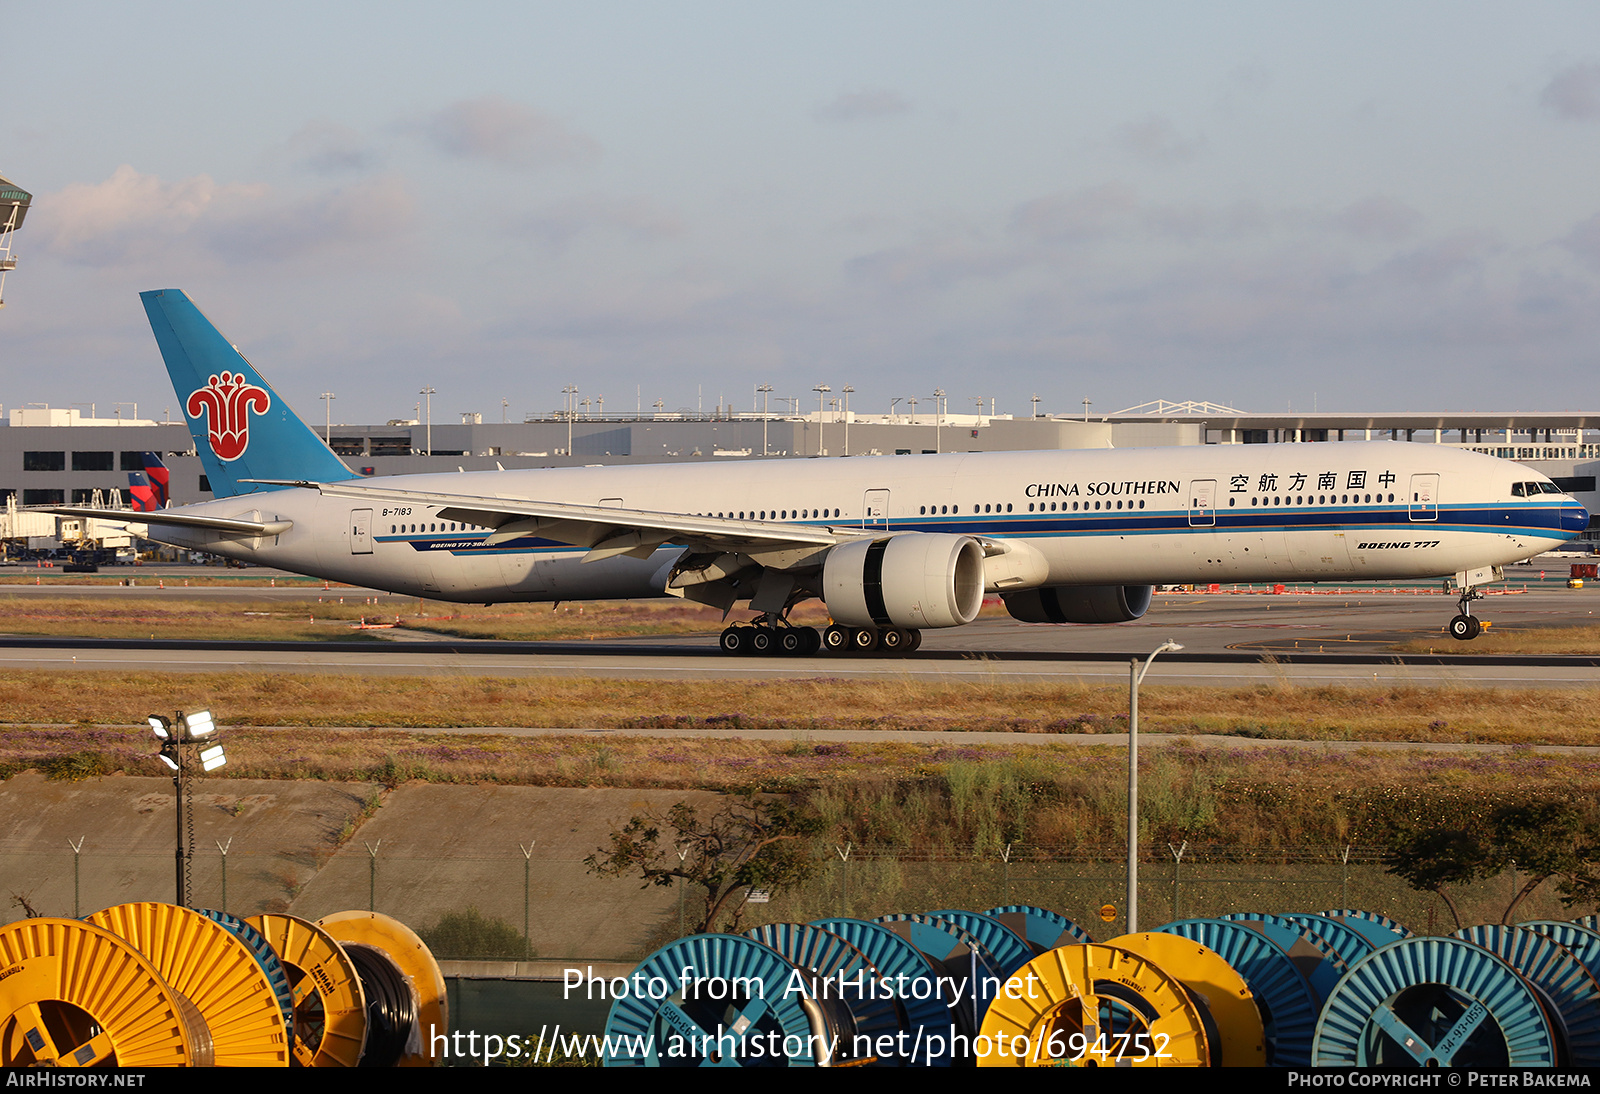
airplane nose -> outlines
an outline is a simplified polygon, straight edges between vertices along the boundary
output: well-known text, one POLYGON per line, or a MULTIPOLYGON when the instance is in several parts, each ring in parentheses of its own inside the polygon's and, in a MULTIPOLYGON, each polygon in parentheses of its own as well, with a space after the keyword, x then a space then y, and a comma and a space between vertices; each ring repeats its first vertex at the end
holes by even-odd
POLYGON ((1561 512, 1561 526, 1563 530, 1575 533, 1580 533, 1589 529, 1590 515, 1583 506, 1576 504, 1562 505, 1561 512))

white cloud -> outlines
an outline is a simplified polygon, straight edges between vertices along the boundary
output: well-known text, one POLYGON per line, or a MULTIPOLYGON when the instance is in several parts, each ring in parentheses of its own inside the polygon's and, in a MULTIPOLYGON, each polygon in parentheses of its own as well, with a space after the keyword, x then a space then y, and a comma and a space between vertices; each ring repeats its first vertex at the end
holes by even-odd
POLYGON ((435 147, 448 154, 466 159, 481 159, 508 168, 536 168, 570 164, 586 164, 600 158, 601 146, 589 136, 573 131, 542 112, 500 96, 489 96, 456 102, 435 113, 420 125, 420 130, 435 147))
POLYGON ((220 184, 204 175, 168 182, 123 164, 103 183, 69 185, 57 193, 38 196, 26 229, 44 251, 72 264, 103 268, 195 253, 196 249, 233 264, 298 257, 314 251, 360 243, 405 231, 416 212, 403 183, 391 177, 291 198, 281 197, 263 184, 220 184))

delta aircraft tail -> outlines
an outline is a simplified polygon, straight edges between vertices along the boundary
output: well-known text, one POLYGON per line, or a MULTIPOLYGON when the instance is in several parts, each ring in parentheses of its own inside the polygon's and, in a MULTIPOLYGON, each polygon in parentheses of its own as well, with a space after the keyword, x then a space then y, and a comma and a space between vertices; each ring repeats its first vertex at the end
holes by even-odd
POLYGON ((180 290, 170 289, 140 293, 143 303, 214 495, 219 498, 283 488, 245 480, 332 482, 355 477, 337 455, 289 407, 255 369, 180 290))
POLYGON ((156 452, 142 452, 141 457, 143 471, 129 471, 131 508, 140 512, 155 512, 167 507, 170 499, 170 471, 156 452))

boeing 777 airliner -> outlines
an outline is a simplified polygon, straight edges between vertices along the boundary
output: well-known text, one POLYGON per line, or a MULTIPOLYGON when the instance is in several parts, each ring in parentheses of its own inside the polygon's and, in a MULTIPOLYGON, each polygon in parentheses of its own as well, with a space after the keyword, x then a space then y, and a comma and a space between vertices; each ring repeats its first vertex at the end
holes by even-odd
POLYGON ((1038 623, 1109 623, 1139 618, 1158 583, 1360 581, 1453 576, 1462 596, 1450 633, 1467 640, 1480 632, 1470 604, 1503 566, 1571 539, 1589 525, 1586 510, 1547 478, 1521 465, 1438 444, 1364 442, 747 461, 736 463, 524 470, 361 478, 354 475, 181 291, 163 290, 140 294, 216 500, 152 513, 52 507, 54 513, 127 519, 154 540, 333 580, 446 601, 489 603, 676 596, 728 610, 745 603, 759 618, 724 630, 721 645, 730 652, 814 653, 816 649, 915 650, 922 630, 970 624, 987 593, 999 593, 1012 617, 1038 623), (834 623, 823 633, 788 622, 790 609, 810 597, 823 600, 834 623))

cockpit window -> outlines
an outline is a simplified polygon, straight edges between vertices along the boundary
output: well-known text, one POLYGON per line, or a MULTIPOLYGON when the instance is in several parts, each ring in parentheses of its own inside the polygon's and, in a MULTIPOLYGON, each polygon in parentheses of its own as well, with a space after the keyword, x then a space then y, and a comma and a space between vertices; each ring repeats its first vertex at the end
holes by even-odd
POLYGON ((1544 494, 1560 494, 1562 491, 1554 482, 1544 481, 1537 484, 1544 494))

